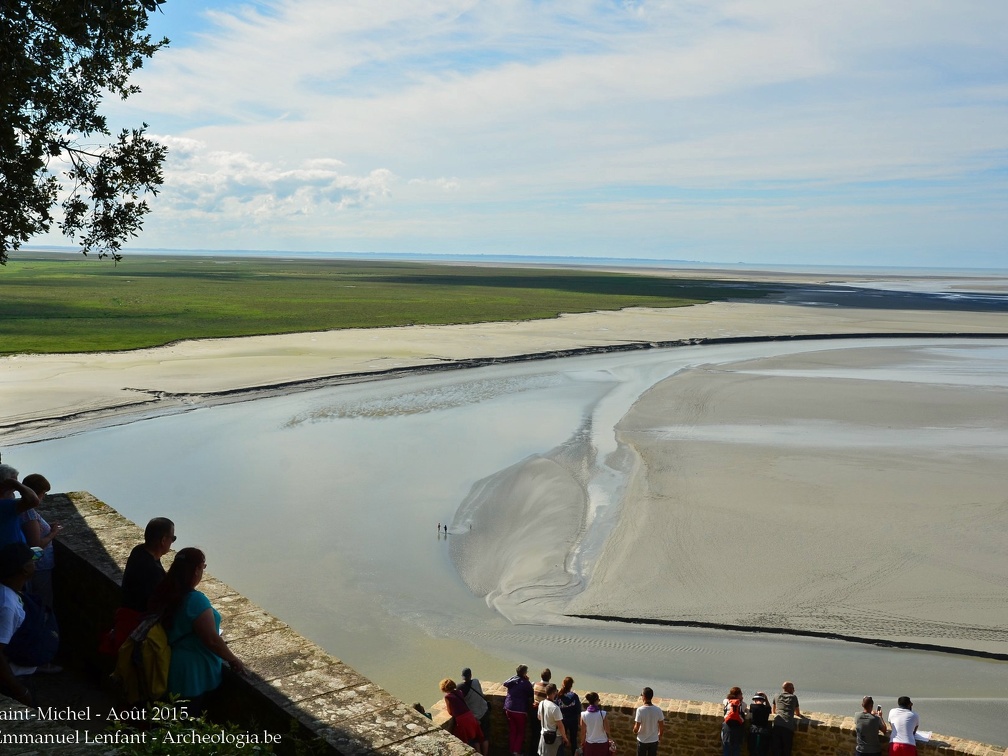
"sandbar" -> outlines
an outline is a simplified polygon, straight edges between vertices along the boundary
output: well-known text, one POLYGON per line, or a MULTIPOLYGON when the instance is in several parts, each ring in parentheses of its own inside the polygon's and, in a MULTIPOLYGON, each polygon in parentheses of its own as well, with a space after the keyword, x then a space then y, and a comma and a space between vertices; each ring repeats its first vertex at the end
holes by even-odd
POLYGON ((346 376, 379 376, 400 370, 443 367, 454 362, 477 358, 503 359, 572 351, 585 348, 689 340, 820 335, 1004 333, 1008 328, 1004 313, 838 308, 744 302, 718 302, 668 309, 642 308, 568 315, 548 320, 460 325, 360 329, 236 338, 183 341, 162 347, 124 352, 4 356, 0 361, 0 438, 10 443, 68 433, 68 423, 90 423, 101 417, 129 412, 154 412, 217 395, 274 387, 286 392, 301 384, 346 376))

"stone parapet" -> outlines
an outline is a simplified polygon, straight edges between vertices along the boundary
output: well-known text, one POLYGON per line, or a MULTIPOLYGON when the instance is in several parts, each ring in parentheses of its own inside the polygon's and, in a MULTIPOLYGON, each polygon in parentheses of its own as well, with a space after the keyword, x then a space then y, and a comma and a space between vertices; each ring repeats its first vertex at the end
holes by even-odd
MULTIPOLYGON (((714 756, 722 752, 720 733, 723 716, 721 703, 655 698, 653 703, 665 711, 665 734, 659 747, 659 756, 714 756)), ((850 756, 854 753, 855 737, 853 714, 847 717, 820 713, 806 713, 806 718, 800 720, 794 740, 793 756, 850 756)), ((636 743, 632 728, 635 709, 641 703, 636 697, 599 693, 601 706, 607 711, 612 739, 616 744, 618 754, 636 754, 636 743)), ((934 733, 930 742, 918 744, 918 756, 1008 756, 1008 748, 984 744, 934 733)), ((480 681, 491 708, 491 756, 504 756, 508 754, 507 725, 503 712, 503 703, 506 692, 502 685, 480 681)), ((431 707, 435 724, 450 729, 451 721, 441 701, 431 707)), ((534 729, 530 727, 525 753, 534 753, 534 729)), ((583 700, 584 691, 577 691, 583 700)))
MULTIPOLYGON (((289 737, 293 730, 301 737, 317 736, 321 751, 348 756, 416 754, 434 756, 450 756, 472 753, 471 749, 396 698, 222 582, 207 574, 199 586, 222 615, 222 634, 250 672, 247 678, 228 673, 211 714, 241 726, 250 725, 289 737)), ((64 526, 56 545, 56 568, 54 572, 55 608, 61 623, 60 659, 99 680, 108 675, 113 662, 97 652, 98 637, 110 624, 119 600, 122 571, 132 547, 143 540, 141 528, 86 492, 47 497, 46 517, 64 526)), ((21 706, 7 699, 1 709, 21 706)))

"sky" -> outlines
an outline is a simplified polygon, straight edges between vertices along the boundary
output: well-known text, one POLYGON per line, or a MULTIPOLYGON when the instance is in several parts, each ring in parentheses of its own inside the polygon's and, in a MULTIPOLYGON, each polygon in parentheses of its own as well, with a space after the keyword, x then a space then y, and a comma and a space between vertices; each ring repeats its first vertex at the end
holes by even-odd
POLYGON ((172 40, 135 78, 143 93, 105 105, 112 124, 149 123, 149 131, 170 148, 163 186, 136 247, 187 249, 569 256, 766 264, 1008 267, 1008 2, 999 0, 706 0, 544 2, 529 0, 275 0, 238 3, 167 0, 149 29, 172 40))

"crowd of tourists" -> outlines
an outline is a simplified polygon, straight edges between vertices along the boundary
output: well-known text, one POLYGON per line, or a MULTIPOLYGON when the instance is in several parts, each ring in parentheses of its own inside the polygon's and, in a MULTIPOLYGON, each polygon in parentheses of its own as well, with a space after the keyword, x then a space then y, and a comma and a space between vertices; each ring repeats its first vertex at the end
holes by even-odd
MULTIPOLYGON (((598 692, 586 692, 583 702, 573 689, 574 679, 565 676, 559 689, 552 681, 551 669, 543 669, 538 682, 530 682, 527 665, 519 665, 514 675, 503 682, 506 693, 503 708, 507 723, 509 751, 514 756, 527 753, 526 744, 533 746, 538 756, 606 756, 617 751, 607 713, 600 705, 598 692)), ((785 681, 772 701, 760 690, 747 705, 740 687, 732 687, 722 703, 724 717, 721 727, 722 756, 740 756, 744 744, 750 756, 791 756, 794 736, 802 715, 793 682, 785 681)), ((916 733, 920 722, 909 697, 901 696, 885 720, 870 695, 862 699, 862 710, 855 718, 856 741, 854 750, 858 756, 880 756, 887 750, 890 756, 916 756, 916 733)), ((446 677, 440 685, 456 736, 485 756, 489 753, 490 705, 478 680, 468 667, 462 671, 462 685, 446 677)), ((636 756, 656 756, 666 729, 663 710, 653 703, 653 688, 643 687, 631 730, 636 740, 636 756)))
MULTIPOLYGON (((172 694, 185 702, 190 716, 201 714, 209 697, 222 683, 224 665, 243 675, 246 669, 220 635, 220 614, 198 588, 206 567, 206 554, 196 547, 178 549, 167 571, 160 560, 168 554, 176 540, 174 523, 166 517, 155 517, 146 525, 143 542, 132 548, 122 576, 121 606, 116 610, 98 650, 108 654, 123 687, 125 703, 138 706, 172 694)), ((8 465, 0 464, 0 692, 32 707, 37 705, 30 680, 35 673, 62 671, 54 662, 59 645, 58 619, 53 609, 52 571, 55 563, 53 540, 62 528, 44 518, 44 503, 51 486, 43 475, 32 474, 19 481, 19 471, 8 465)))
MULTIPOLYGON (((723 702, 724 718, 721 733, 723 756, 741 756, 741 750, 744 742, 750 756, 791 756, 794 734, 798 727, 798 719, 803 718, 793 682, 785 681, 771 703, 764 691, 757 692, 747 706, 740 687, 732 687, 723 702)), ((910 697, 902 696, 884 720, 881 706, 876 707, 872 696, 862 698, 862 711, 855 716, 855 753, 861 756, 880 756, 886 749, 890 756, 916 756, 916 734, 919 724, 919 715, 913 711, 910 697)))
MULTIPOLYGON (((573 688, 574 680, 571 676, 564 677, 559 688, 553 683, 551 669, 542 669, 538 683, 530 682, 527 665, 519 665, 514 676, 503 682, 506 692, 504 711, 507 720, 509 749, 513 756, 524 753, 527 740, 536 745, 536 753, 542 756, 569 756, 578 753, 588 756, 608 756, 614 747, 607 712, 601 707, 599 694, 593 691, 585 693, 584 703, 573 688)), ((454 721, 454 734, 485 756, 489 753, 490 707, 479 680, 473 677, 470 668, 462 670, 462 684, 458 685, 450 678, 440 681, 447 711, 454 721)), ((664 712, 652 703, 653 690, 646 686, 641 693, 641 704, 636 709, 633 730, 640 754, 654 756, 664 730, 664 712)))

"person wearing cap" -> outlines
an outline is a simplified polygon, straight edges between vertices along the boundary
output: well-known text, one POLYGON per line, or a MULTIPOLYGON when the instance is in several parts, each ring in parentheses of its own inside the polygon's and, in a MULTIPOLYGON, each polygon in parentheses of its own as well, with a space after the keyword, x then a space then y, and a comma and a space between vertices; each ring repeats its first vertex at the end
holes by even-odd
POLYGON ((15 674, 22 670, 12 666, 7 654, 7 647, 15 633, 25 620, 25 611, 20 595, 25 583, 31 578, 35 571, 34 553, 25 543, 11 543, 0 548, 0 688, 7 695, 30 707, 35 705, 32 693, 15 674))
POLYGON ((892 729, 889 752, 891 756, 916 756, 917 752, 915 734, 919 726, 919 715, 912 711, 912 700, 907 696, 900 696, 898 700, 898 706, 889 711, 887 718, 892 729))
POLYGON ((749 707, 750 723, 747 735, 747 748, 750 756, 769 756, 771 745, 771 734, 770 717, 772 709, 766 692, 759 691, 753 697, 749 707))
POLYGON ((479 723, 484 736, 481 750, 484 754, 489 752, 489 744, 488 740, 490 729, 490 707, 483 693, 480 681, 472 677, 472 670, 467 667, 462 670, 461 675, 463 682, 458 688, 462 695, 466 704, 479 723))
POLYGON ((774 715, 771 734, 772 749, 774 756, 791 756, 794 732, 797 728, 797 719, 802 717, 799 706, 799 702, 795 692, 794 684, 786 680, 782 685, 782 691, 776 697, 772 705, 772 711, 774 715))
POLYGON ((26 539, 21 526, 20 515, 24 512, 39 505, 39 497, 31 488, 18 481, 18 470, 6 464, 0 464, 0 547, 14 542, 25 544, 26 539), (13 496, 17 493, 18 497, 13 496))
POLYGON ((881 756, 882 750, 882 742, 879 737, 887 735, 887 728, 881 716, 881 706, 874 710, 874 700, 870 695, 862 698, 862 711, 855 716, 854 721, 856 733, 856 753, 862 756, 881 756))

